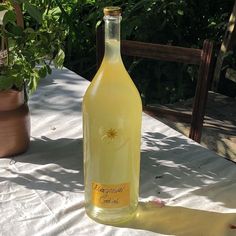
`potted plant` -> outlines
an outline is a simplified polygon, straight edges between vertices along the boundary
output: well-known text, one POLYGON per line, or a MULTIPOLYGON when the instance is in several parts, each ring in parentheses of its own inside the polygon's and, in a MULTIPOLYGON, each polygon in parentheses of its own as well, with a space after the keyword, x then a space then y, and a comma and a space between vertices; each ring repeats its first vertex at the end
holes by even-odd
POLYGON ((53 25, 53 21, 47 21, 47 16, 50 10, 41 11, 36 7, 27 1, 21 0, 17 1, 8 0, 0 4, 0 24, 1 28, 0 33, 1 40, 0 63, 0 157, 2 157, 19 154, 27 150, 30 139, 30 122, 29 111, 27 103, 27 94, 30 94, 36 90, 39 80, 52 72, 49 64, 53 61, 55 66, 59 67, 63 65, 64 55, 62 48, 62 43, 64 39, 64 34, 59 25, 53 25), (23 14, 21 10, 23 8, 23 14), (23 22, 23 16, 25 20, 23 22))

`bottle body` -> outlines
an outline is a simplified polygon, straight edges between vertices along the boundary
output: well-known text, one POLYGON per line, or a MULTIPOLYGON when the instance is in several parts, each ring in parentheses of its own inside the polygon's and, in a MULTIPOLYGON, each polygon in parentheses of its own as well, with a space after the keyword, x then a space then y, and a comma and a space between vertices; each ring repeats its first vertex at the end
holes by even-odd
POLYGON ((84 165, 85 187, 85 206, 87 214, 92 218, 103 223, 116 223, 124 221, 131 217, 134 213, 138 205, 139 185, 140 157, 141 127, 141 122, 142 108, 140 96, 136 88, 124 67, 120 56, 115 56, 114 53, 119 42, 115 40, 106 40, 106 53, 99 69, 92 82, 86 92, 83 102, 83 122, 84 144, 84 165), (111 48, 110 52, 108 48, 111 48))
POLYGON ((137 207, 138 201, 140 158, 140 146, 141 114, 142 110, 141 101, 138 92, 123 66, 119 61, 112 63, 104 58, 103 62, 98 72, 85 95, 83 103, 84 148, 85 193, 85 197, 86 211, 91 217, 104 222, 111 221, 118 222, 130 217, 137 207), (108 193, 103 194, 104 191, 108 191, 108 193), (115 191, 123 191, 118 193, 115 191))

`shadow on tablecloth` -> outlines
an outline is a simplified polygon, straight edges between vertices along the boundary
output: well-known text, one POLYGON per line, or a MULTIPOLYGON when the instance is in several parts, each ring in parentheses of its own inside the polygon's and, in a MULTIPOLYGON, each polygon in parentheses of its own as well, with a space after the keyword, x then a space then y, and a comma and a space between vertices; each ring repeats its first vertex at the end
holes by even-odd
POLYGON ((140 202, 137 212, 134 218, 127 222, 119 225, 119 227, 123 227, 130 228, 146 230, 158 233, 167 235, 186 236, 225 236, 236 235, 236 214, 230 213, 220 213, 198 210, 188 208, 172 206, 168 206, 160 207, 156 206, 151 202, 140 202))
MULTIPOLYGON (((143 229, 155 232, 178 235, 215 235, 230 235, 236 231, 230 228, 230 224, 236 224, 235 220, 236 214, 217 213, 187 208, 183 207, 173 206, 173 202, 181 204, 189 197, 193 203, 202 197, 225 208, 236 208, 235 194, 236 184, 233 180, 235 171, 233 164, 221 158, 217 159, 214 154, 198 145, 194 145, 187 139, 176 136, 168 137, 162 134, 154 132, 146 132, 143 137, 141 159, 141 171, 140 194, 140 198, 158 197, 171 204, 162 208, 150 206, 150 203, 140 202, 136 216, 132 221, 127 223, 124 227, 143 229), (183 197, 183 189, 186 190, 183 197)), ((12 163, 16 167, 11 169, 12 174, 10 178, 6 177, 1 177, 1 179, 11 181, 30 189, 51 191, 60 194, 61 191, 83 191, 83 166, 82 139, 71 139, 65 138, 54 140, 44 137, 32 141, 29 151, 23 155, 13 158, 12 163)))
POLYGON ((230 208, 236 210, 236 200, 234 196, 236 195, 236 166, 231 162, 221 158, 214 153, 188 139, 176 136, 168 137, 160 133, 154 132, 146 132, 143 138, 141 161, 141 169, 140 194, 141 198, 148 198, 152 196, 160 198, 173 205, 185 205, 189 202, 195 203, 194 207, 202 206, 204 210, 208 207, 217 209, 218 211, 230 208))
POLYGON ((40 137, 42 138, 32 140, 29 150, 22 155, 14 157, 10 163, 11 167, 9 170, 10 177, 0 177, 0 181, 8 180, 9 181, 14 182, 29 189, 38 190, 42 190, 59 193, 62 191, 83 191, 84 187, 83 182, 83 168, 82 139, 68 139, 64 138, 55 140, 50 139, 46 137, 40 137))

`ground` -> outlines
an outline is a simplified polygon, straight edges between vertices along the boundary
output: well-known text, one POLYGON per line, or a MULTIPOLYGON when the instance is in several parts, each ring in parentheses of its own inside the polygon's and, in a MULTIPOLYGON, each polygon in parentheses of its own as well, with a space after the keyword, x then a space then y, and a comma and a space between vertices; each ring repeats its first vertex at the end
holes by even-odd
MULTIPOLYGON (((236 99, 225 96, 217 93, 209 92, 205 118, 202 136, 201 141, 201 145, 202 145, 215 152, 221 156, 236 162, 236 99)), ((182 133, 188 136, 189 132, 190 124, 169 121, 165 119, 161 119, 162 122, 172 127, 182 133)), ((181 108, 187 111, 191 109, 192 100, 190 99, 181 104, 181 108)))

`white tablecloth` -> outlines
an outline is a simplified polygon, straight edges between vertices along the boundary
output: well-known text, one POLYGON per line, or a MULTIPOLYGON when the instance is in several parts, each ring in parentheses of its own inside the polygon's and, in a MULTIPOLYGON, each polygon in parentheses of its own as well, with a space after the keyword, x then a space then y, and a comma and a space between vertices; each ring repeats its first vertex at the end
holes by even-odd
POLYGON ((218 156, 160 122, 144 114, 143 116, 140 195, 140 202, 136 217, 129 222, 119 226, 109 226, 96 223, 87 216, 84 209, 82 135, 82 120, 81 107, 83 95, 89 83, 71 71, 64 69, 54 71, 53 75, 43 80, 37 92, 31 97, 30 102, 32 129, 32 140, 30 148, 26 153, 16 157, 0 159, 0 236, 24 236, 34 235, 39 236, 58 235, 63 236, 72 235, 79 236, 100 235, 104 236, 137 235, 175 235, 198 236, 202 235, 211 236, 236 235, 236 182, 236 165, 218 156))

